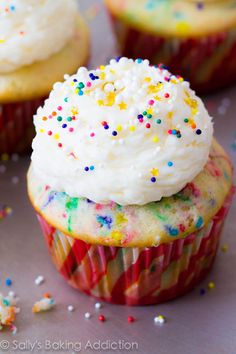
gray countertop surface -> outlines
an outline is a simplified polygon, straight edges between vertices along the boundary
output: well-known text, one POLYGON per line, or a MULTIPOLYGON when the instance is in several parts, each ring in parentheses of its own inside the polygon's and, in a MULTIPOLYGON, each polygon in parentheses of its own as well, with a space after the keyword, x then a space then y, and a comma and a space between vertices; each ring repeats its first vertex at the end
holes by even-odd
MULTIPOLYGON (((123 353, 127 352, 149 354, 236 354, 236 224, 236 200, 234 200, 225 228, 221 244, 228 244, 228 251, 223 253, 220 249, 213 269, 205 281, 189 294, 172 302, 155 306, 143 307, 129 307, 104 304, 100 311, 94 309, 95 300, 72 289, 57 272, 51 262, 36 218, 27 198, 25 177, 30 157, 21 157, 16 161, 0 162, 0 207, 6 205, 12 208, 13 214, 0 221, 0 292, 6 295, 9 290, 14 290, 20 298, 19 305, 21 309, 16 322, 18 332, 14 335, 9 331, 0 332, 0 353, 56 353, 95 353, 123 353), (56 306, 51 312, 35 315, 31 312, 32 304, 41 298, 45 292, 50 292, 56 300, 56 306), (115 350, 96 349, 99 341, 115 341, 114 347, 120 339, 126 348, 115 350), (155 325, 152 319, 159 314, 166 316, 167 321, 163 326, 155 325), (206 288, 210 281, 215 282, 215 289, 207 292, 204 296, 200 296, 199 289, 206 288), (40 274, 45 277, 45 281, 40 287, 34 284, 35 278, 40 274), (107 317, 105 324, 98 321, 99 312, 107 317), (8 341, 9 348, 5 351, 1 348, 2 340, 8 341), (129 315, 135 316, 136 321, 130 325, 126 320, 129 315), (13 283, 10 288, 5 285, 5 278, 11 278, 13 283), (92 316, 88 321, 84 317, 84 312, 90 312, 92 316), (67 309, 68 305, 73 305, 76 309, 71 313, 67 309), (133 344, 133 350, 126 349, 133 344)), ((229 153, 236 167, 236 87, 203 98, 215 122, 215 135, 229 153)), ((107 59, 115 55, 114 42, 109 25, 100 1, 81 0, 81 6, 91 26, 93 43, 91 62, 92 67, 107 62, 107 59)))

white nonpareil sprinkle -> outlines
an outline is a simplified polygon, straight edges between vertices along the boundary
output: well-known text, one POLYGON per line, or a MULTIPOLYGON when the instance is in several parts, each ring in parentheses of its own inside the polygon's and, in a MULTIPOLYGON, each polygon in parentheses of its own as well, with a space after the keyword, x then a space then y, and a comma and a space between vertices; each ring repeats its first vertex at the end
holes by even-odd
POLYGON ((68 311, 71 312, 75 311, 74 310, 74 306, 73 305, 69 305, 68 307, 68 311))
POLYGON ((97 302, 96 304, 95 302, 95 309, 101 309, 102 306, 101 303, 97 302))
POLYGON ((91 317, 91 314, 88 312, 87 311, 84 315, 85 318, 88 319, 91 317))
POLYGON ((154 317, 154 322, 157 324, 164 324, 166 322, 166 318, 162 315, 157 315, 159 316, 154 317))
POLYGON ((35 284, 37 285, 41 285, 44 281, 45 280, 43 276, 41 275, 39 275, 35 280, 35 284))

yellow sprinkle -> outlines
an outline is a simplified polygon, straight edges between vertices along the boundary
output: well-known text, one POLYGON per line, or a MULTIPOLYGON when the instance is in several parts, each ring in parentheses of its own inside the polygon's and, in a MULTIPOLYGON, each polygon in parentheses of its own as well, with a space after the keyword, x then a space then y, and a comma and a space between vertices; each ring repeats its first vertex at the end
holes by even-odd
POLYGON ((161 100, 161 98, 160 97, 156 95, 154 98, 156 100, 161 100))
POLYGON ((227 244, 223 244, 221 247, 221 251, 225 253, 228 251, 228 247, 229 248, 227 244))
POLYGON ((156 135, 155 138, 154 136, 152 140, 155 144, 156 143, 160 140, 159 139, 156 135))
POLYGON ((115 93, 111 92, 109 92, 106 97, 107 99, 107 104, 105 105, 109 106, 112 106, 114 104, 115 100, 115 93))
POLYGON ((12 209, 10 207, 6 207, 5 210, 8 216, 9 215, 12 213, 12 209))
POLYGON ((209 282, 208 285, 208 289, 211 290, 215 288, 215 283, 213 282, 209 282))
POLYGON ((110 72, 113 74, 117 73, 114 71, 116 70, 111 69, 110 68, 110 72))
POLYGON ((173 112, 168 112, 167 118, 168 117, 170 119, 172 119, 173 115, 173 112))
POLYGON ((135 126, 130 126, 129 129, 132 133, 133 132, 136 130, 135 126))
POLYGON ((3 153, 1 156, 1 160, 4 161, 8 161, 9 159, 9 155, 7 153, 3 153))
POLYGON ((5 40, 4 39, 0 39, 0 44, 5 43, 5 40))
POLYGON ((55 134, 54 137, 54 139, 58 140, 60 138, 59 134, 55 134))
POLYGON ((71 86, 74 86, 75 84, 75 82, 71 82, 71 86))
POLYGON ((44 133, 45 130, 44 129, 40 129, 40 133, 44 133))
POLYGON ((77 87, 75 90, 75 94, 78 94, 79 90, 77 87))
POLYGON ((100 75, 100 79, 104 80, 106 76, 105 72, 102 72, 100 75))
POLYGON ((115 239, 117 241, 121 241, 123 239, 123 235, 120 231, 116 230, 113 230, 111 233, 111 238, 115 239))
POLYGON ((154 167, 151 171, 152 175, 154 176, 158 176, 159 174, 159 170, 155 168, 154 167))
POLYGON ((181 21, 177 23, 176 27, 177 31, 181 34, 187 34, 189 32, 190 26, 187 22, 183 21, 181 21))
POLYGON ((128 107, 127 106, 124 102, 122 102, 118 105, 120 109, 120 110, 124 110, 128 107))
POLYGON ((72 115, 77 115, 79 113, 77 108, 73 107, 71 110, 72 115))
POLYGON ((104 105, 104 101, 100 99, 100 100, 97 101, 97 102, 99 106, 103 106, 104 105))
POLYGON ((122 131, 123 127, 122 129, 122 125, 118 125, 116 128, 116 129, 118 132, 122 131))
POLYGON ((153 114, 153 110, 154 109, 151 108, 147 109, 147 114, 153 114))
POLYGON ((101 65, 100 68, 100 70, 105 70, 105 66, 103 65, 101 65))
POLYGON ((116 218, 116 222, 117 224, 121 224, 127 222, 128 221, 127 217, 126 219, 123 213, 118 213, 120 214, 117 214, 116 218))
POLYGON ((150 77, 146 77, 144 80, 144 82, 151 82, 151 78, 150 77))

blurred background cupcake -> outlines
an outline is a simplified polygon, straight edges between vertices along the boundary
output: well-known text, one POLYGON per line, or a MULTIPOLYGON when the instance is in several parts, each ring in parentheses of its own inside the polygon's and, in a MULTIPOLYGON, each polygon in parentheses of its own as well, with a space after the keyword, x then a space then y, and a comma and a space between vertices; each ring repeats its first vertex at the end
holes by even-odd
POLYGON ((148 58, 152 64, 163 63, 173 71, 191 82, 191 86, 200 92, 209 92, 236 82, 236 0, 167 0, 104 0, 111 17, 117 37, 121 54, 128 57, 148 58))
POLYGON ((89 53, 89 37, 87 27, 77 10, 77 0, 41 0, 37 1, 29 0, 12 1, 4 0, 0 3, 0 153, 24 152, 30 145, 33 135, 32 117, 39 105, 43 103, 44 99, 49 93, 54 82, 62 80, 65 73, 72 74, 80 66, 86 64, 89 53))

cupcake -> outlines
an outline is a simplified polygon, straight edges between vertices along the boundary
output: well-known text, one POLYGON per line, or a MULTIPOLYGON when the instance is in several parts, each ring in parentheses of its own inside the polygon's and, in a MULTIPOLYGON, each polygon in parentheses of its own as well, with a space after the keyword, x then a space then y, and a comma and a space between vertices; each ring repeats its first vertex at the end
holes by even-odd
POLYGON ((111 17, 118 40, 119 48, 123 56, 148 58, 152 64, 163 63, 176 73, 184 76, 198 92, 207 92, 218 89, 236 82, 236 0, 204 0, 200 1, 190 0, 173 0, 169 1, 155 0, 104 0, 111 17))
POLYGON ((0 2, 0 153, 6 153, 21 152, 30 147, 34 131, 32 121, 32 117, 39 105, 41 105, 51 90, 54 82, 62 80, 65 73, 73 74, 78 67, 86 63, 88 56, 88 29, 80 15, 78 14, 76 0, 59 0, 55 1, 49 0, 40 1, 26 0, 16 1, 4 0, 0 2))
POLYGON ((28 172, 28 193, 43 230, 49 250, 56 267, 72 286, 99 299, 115 303, 134 305, 145 305, 166 301, 185 293, 191 289, 207 274, 214 260, 223 224, 229 208, 233 193, 232 184, 232 167, 227 155, 213 137, 213 124, 202 102, 189 87, 189 83, 165 70, 149 65, 149 60, 118 58, 107 65, 91 71, 81 67, 75 75, 67 78, 65 82, 56 84, 44 106, 39 108, 34 118, 36 136, 33 142, 32 162, 28 172))

